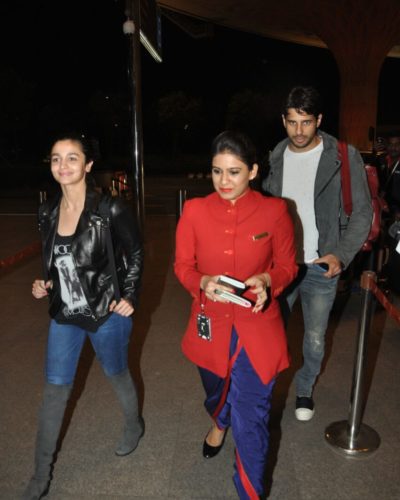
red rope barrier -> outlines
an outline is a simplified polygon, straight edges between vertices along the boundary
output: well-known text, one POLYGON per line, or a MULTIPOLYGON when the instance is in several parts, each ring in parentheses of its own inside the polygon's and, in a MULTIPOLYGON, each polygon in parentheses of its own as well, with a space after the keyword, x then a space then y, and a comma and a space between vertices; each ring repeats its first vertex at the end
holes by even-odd
POLYGON ((400 323, 400 311, 394 307, 392 303, 388 300, 384 293, 380 290, 376 284, 374 284, 374 285, 371 289, 374 294, 378 300, 392 318, 399 323, 400 323))
POLYGON ((375 273, 371 271, 364 271, 361 277, 360 285, 362 289, 371 291, 392 318, 400 324, 400 311, 394 307, 394 306, 388 299, 382 291, 378 287, 376 282, 377 278, 375 273))
POLYGON ((9 257, 0 260, 0 270, 3 270, 9 268, 22 261, 28 258, 36 255, 40 253, 41 249, 41 244, 39 240, 15 254, 9 257))

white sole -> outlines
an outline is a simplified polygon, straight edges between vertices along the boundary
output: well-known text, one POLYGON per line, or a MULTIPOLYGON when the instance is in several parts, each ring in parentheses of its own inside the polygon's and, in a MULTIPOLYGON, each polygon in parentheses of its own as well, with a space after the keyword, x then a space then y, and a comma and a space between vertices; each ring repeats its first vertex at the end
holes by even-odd
POLYGON ((295 415, 297 420, 302 421, 308 421, 312 419, 314 415, 315 411, 314 409, 312 410, 305 408, 299 408, 295 410, 295 415))

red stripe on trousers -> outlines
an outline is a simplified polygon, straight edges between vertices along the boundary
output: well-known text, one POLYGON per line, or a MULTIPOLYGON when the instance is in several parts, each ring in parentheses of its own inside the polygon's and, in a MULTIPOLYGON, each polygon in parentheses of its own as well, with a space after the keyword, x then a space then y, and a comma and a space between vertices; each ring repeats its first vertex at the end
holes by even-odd
POLYGON ((217 406, 217 407, 212 416, 215 420, 216 419, 225 403, 230 384, 231 374, 233 366, 239 354, 241 347, 239 337, 237 341, 236 351, 230 359, 228 365, 228 370, 223 390, 220 401, 217 406))
POLYGON ((259 496, 255 490, 254 489, 246 473, 241 462, 239 454, 237 448, 235 451, 237 468, 240 479, 245 490, 250 499, 251 500, 259 500, 259 496))

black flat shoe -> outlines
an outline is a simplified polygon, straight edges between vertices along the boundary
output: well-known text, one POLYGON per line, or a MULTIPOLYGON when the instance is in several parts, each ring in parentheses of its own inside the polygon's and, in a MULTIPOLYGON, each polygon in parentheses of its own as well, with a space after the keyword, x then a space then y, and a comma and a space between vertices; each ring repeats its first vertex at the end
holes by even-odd
POLYGON ((224 444, 226 434, 226 430, 225 432, 221 443, 219 446, 212 446, 207 443, 206 439, 208 435, 208 433, 206 437, 203 444, 203 457, 209 459, 207 458, 212 458, 216 456, 220 451, 222 448, 224 444))

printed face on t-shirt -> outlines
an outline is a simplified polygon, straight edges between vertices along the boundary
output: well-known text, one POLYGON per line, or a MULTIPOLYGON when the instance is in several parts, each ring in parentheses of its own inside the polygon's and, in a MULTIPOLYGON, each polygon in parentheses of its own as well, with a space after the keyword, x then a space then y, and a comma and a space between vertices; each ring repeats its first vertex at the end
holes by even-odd
POLYGON ((86 316, 90 315, 90 311, 77 273, 75 264, 71 250, 71 243, 63 243, 56 241, 54 248, 54 260, 55 266, 58 270, 60 286, 60 292, 62 300, 64 304, 63 313, 65 317, 70 317, 79 314, 86 316))

